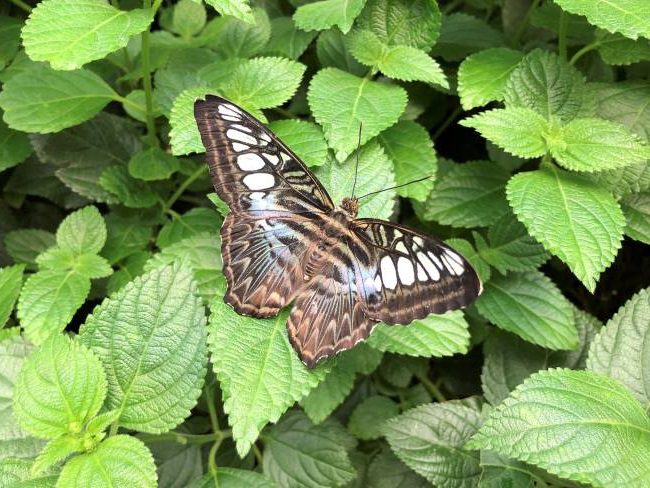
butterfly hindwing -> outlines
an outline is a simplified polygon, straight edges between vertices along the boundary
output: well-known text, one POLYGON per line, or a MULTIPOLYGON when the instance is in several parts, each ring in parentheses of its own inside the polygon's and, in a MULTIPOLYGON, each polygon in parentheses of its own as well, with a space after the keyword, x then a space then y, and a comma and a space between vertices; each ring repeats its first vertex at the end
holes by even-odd
POLYGON ((444 243, 404 226, 373 219, 357 219, 352 224, 352 232, 367 245, 371 258, 358 264, 364 277, 360 284, 366 299, 366 310, 369 317, 391 324, 405 324, 433 313, 439 314, 467 306, 480 294, 482 289, 479 277, 466 259, 444 243))

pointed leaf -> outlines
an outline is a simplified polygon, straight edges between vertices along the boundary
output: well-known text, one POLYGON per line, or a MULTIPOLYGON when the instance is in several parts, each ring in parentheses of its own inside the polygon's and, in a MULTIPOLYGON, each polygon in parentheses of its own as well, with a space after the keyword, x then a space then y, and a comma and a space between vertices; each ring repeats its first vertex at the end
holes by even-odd
POLYGON ((232 16, 245 22, 252 23, 255 21, 248 0, 205 0, 205 2, 213 7, 223 16, 232 16))
POLYGON ((133 177, 147 181, 158 180, 163 180, 169 178, 172 174, 180 169, 180 163, 178 159, 162 150, 158 148, 151 148, 135 154, 129 161, 128 166, 129 174, 133 177))
POLYGON ((24 266, 20 264, 3 268, 0 268, 0 330, 4 327, 13 309, 22 287, 24 266))
POLYGON ((300 157, 309 167, 320 166, 326 163, 328 148, 322 131, 320 127, 313 123, 295 119, 288 119, 274 121, 269 124, 269 129, 300 157))
POLYGON ((348 425, 348 430, 359 439, 364 440, 379 439, 382 435, 383 423, 399 414, 399 405, 386 396, 374 395, 363 400, 353 411, 350 417, 348 425))
POLYGON ((634 194, 628 196, 620 202, 627 221, 627 226, 625 230, 626 235, 638 241, 650 244, 650 192, 646 192, 634 194))
POLYGON ((323 0, 300 6, 296 11, 293 18, 297 26, 301 29, 306 31, 327 29, 335 25, 339 27, 342 32, 346 33, 350 30, 355 19, 359 14, 363 8, 367 0, 323 0))
POLYGON ((89 206, 70 214, 62 221, 57 230, 56 238, 58 246, 62 249, 70 250, 76 254, 89 253, 98 253, 103 247, 105 243, 107 234, 106 226, 103 218, 95 206, 89 206))

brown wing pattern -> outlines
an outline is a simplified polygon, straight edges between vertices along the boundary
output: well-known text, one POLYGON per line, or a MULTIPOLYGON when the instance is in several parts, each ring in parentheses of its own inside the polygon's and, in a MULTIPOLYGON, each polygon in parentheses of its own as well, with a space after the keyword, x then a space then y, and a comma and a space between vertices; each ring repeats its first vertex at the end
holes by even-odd
POLYGON ((476 299, 482 290, 480 279, 468 261, 444 243, 407 227, 373 219, 358 219, 353 222, 351 231, 366 244, 372 257, 368 262, 359 264, 364 278, 362 282, 367 306, 366 312, 370 318, 392 324, 405 324, 433 313, 439 314, 466 306, 476 299))

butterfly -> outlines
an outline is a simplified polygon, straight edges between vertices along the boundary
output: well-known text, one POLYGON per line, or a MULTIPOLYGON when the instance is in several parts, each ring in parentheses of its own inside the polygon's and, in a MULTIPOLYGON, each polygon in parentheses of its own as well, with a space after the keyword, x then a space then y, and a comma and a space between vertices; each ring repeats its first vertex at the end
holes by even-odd
POLYGON ((335 206, 324 187, 294 152, 245 110, 221 97, 209 95, 195 102, 194 111, 215 191, 230 207, 221 229, 223 270, 228 286, 224 299, 239 314, 257 317, 275 317, 287 304, 294 303, 287 322, 289 340, 303 362, 311 369, 320 360, 352 347, 367 337, 379 320, 389 324, 405 324, 433 313, 441 313, 468 305, 481 293, 482 287, 478 276, 466 259, 444 243, 408 227, 382 220, 357 217, 359 204, 357 198, 344 198, 340 206, 335 206))

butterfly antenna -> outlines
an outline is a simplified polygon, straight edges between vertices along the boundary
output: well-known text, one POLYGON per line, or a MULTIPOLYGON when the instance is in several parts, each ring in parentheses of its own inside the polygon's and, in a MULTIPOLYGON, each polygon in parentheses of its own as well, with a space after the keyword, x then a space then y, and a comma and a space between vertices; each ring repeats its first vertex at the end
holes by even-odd
POLYGON ((358 144, 356 154, 355 173, 353 186, 352 193, 352 198, 354 198, 357 180, 358 171, 359 159, 359 153, 361 137, 362 129, 362 122, 360 122, 359 130, 358 135, 358 144))
POLYGON ((432 178, 434 176, 433 174, 425 177, 414 180, 406 183, 391 187, 371 192, 358 197, 358 199, 361 199, 366 197, 372 195, 386 191, 395 189, 419 182, 432 178))

